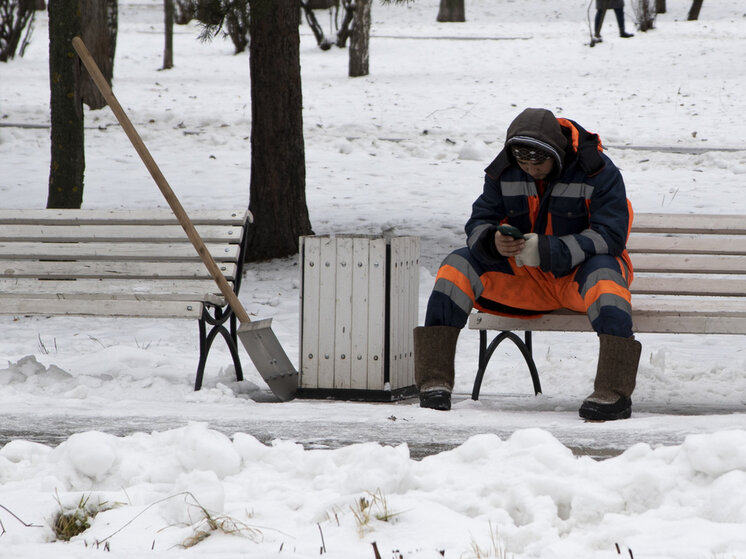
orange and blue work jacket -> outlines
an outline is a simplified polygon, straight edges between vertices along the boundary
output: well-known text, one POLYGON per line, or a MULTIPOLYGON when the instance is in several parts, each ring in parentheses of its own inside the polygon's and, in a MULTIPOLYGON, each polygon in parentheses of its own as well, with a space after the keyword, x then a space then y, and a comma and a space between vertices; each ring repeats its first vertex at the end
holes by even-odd
POLYGON ((487 265, 506 258, 497 253, 493 240, 497 225, 506 223, 518 227, 523 233, 536 232, 539 236, 540 269, 557 277, 565 276, 590 257, 603 254, 622 258, 626 264, 631 282, 632 268, 625 246, 632 220, 632 209, 626 197, 626 191, 621 174, 614 164, 604 153, 599 137, 585 130, 576 123, 567 119, 557 119, 568 141, 568 148, 561 167, 546 181, 542 194, 533 178, 519 168, 508 148, 504 149, 487 168, 483 193, 473 204, 472 214, 465 227, 470 251, 475 258, 487 265))

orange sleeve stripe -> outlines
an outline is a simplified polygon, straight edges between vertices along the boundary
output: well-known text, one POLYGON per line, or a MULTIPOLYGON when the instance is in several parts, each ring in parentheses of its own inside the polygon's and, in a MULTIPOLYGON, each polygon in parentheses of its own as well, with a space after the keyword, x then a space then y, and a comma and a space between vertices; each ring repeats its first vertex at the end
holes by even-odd
POLYGON ((454 267, 450 265, 442 265, 439 270, 436 279, 445 279, 453 284, 467 295, 471 299, 472 303, 475 301, 474 293, 469 280, 464 274, 454 267))
POLYGON ((594 303, 602 294, 613 294, 619 296, 631 304, 631 296, 629 290, 610 280, 601 280, 585 294, 584 301, 587 307, 594 303))

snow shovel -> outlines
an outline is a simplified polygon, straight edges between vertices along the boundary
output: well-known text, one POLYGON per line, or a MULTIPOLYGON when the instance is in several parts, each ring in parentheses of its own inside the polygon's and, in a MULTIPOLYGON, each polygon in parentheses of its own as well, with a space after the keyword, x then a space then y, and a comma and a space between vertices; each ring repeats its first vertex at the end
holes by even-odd
POLYGON ((237 334, 256 368, 271 390, 280 400, 285 401, 292 399, 297 391, 298 373, 285 353, 271 327, 271 318, 252 322, 237 296, 218 267, 179 201, 147 149, 144 143, 114 95, 106 80, 80 37, 72 38, 73 47, 80 57, 95 84, 105 99, 159 188, 188 237, 240 323, 237 334))

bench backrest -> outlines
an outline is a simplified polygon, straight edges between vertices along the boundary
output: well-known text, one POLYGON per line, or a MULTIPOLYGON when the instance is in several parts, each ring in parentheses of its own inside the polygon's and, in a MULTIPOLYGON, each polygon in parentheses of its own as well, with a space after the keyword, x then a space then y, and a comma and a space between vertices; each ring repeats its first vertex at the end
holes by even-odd
POLYGON ((633 294, 659 294, 708 296, 717 297, 746 297, 746 216, 731 215, 648 214, 635 215, 632 231, 627 245, 635 271, 635 277, 632 287, 633 294))
MULTIPOLYGON (((147 302, 191 301, 223 306, 227 303, 170 209, 122 210, 0 210, 0 314, 107 314, 106 305, 112 308, 111 314, 185 314, 177 304, 172 312, 167 304, 161 312, 147 302), (145 302, 129 306, 121 301, 145 302)), ((250 219, 249 211, 205 210, 190 212, 190 217, 218 266, 237 292, 241 278, 245 231, 250 219)), ((200 304, 188 306, 196 314, 202 309, 200 304)))

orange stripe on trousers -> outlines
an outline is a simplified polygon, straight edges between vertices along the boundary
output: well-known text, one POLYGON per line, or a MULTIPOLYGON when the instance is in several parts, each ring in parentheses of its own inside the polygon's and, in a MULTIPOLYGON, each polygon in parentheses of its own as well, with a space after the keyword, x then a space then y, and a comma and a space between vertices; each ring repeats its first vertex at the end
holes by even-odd
POLYGON ((475 298, 473 290, 469 280, 464 274, 454 267, 450 265, 442 265, 439 270, 436 279, 445 279, 452 283, 471 298, 472 304, 475 302, 475 298))
POLYGON ((584 299, 586 307, 590 307, 601 295, 608 294, 616 295, 624 299, 629 303, 631 302, 631 296, 629 290, 610 280, 601 280, 586 292, 584 299))

